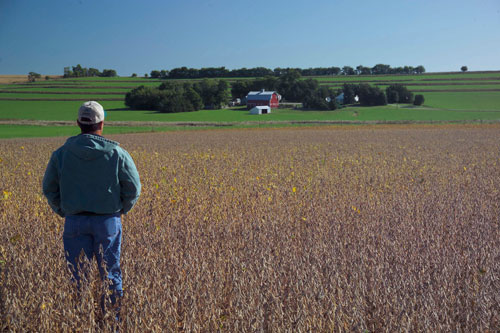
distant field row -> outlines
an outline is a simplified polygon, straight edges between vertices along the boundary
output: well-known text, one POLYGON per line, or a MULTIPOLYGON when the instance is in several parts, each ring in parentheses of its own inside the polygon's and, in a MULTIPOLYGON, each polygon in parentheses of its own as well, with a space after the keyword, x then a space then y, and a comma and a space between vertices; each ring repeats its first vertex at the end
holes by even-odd
POLYGON ((45 91, 49 92, 68 91, 84 91, 88 92, 94 90, 103 90, 113 92, 124 93, 137 86, 123 87, 97 86, 78 86, 68 85, 66 86, 54 86, 56 87, 48 86, 21 86, 0 88, 0 91, 5 92, 12 92, 35 91, 45 91))
MULTIPOLYGON (((435 81, 450 80, 454 81, 473 80, 500 80, 500 71, 490 71, 488 72, 447 73, 429 73, 414 75, 407 75, 403 74, 397 75, 358 75, 346 76, 342 75, 324 76, 304 76, 303 79, 316 79, 320 81, 342 82, 363 81, 375 82, 382 81, 402 82, 413 81, 435 81)), ((60 79, 42 80, 29 84, 57 84, 62 82, 66 83, 83 84, 94 83, 103 84, 111 82, 114 84, 157 84, 165 81, 165 80, 140 77, 135 78, 127 77, 104 78, 88 77, 82 78, 72 78, 60 79)), ((232 77, 228 78, 215 78, 222 79, 232 82, 240 80, 244 80, 255 79, 252 77, 232 77)), ((199 81, 204 79, 167 79, 170 81, 182 82, 187 81, 199 81)))
POLYGON ((123 96, 127 91, 116 91, 114 92, 106 90, 104 91, 68 91, 60 90, 56 91, 52 90, 39 90, 35 91, 29 90, 24 91, 12 90, 0 90, 0 96, 4 95, 7 96, 15 96, 26 97, 26 95, 35 96, 40 95, 44 96, 49 95, 55 95, 53 96, 62 95, 118 95, 123 96))
MULTIPOLYGON (((342 75, 320 76, 304 76, 304 78, 327 79, 338 79, 342 80, 349 79, 355 79, 368 80, 381 78, 385 80, 408 79, 412 80, 433 79, 447 79, 451 77, 454 79, 471 78, 477 78, 500 77, 500 71, 485 71, 481 72, 456 72, 434 73, 412 74, 398 74, 376 75, 358 75, 346 76, 342 75)), ((83 77, 81 78, 67 78, 62 80, 71 81, 77 81, 79 82, 84 81, 107 82, 132 82, 151 81, 162 82, 162 79, 158 79, 139 77, 108 77, 104 78, 94 77, 83 77)), ((255 77, 223 77, 222 79, 230 80, 251 79, 255 77)), ((169 79, 178 81, 187 80, 193 80, 193 79, 169 79)), ((194 79, 196 80, 201 80, 204 78, 194 79)))
MULTIPOLYGON (((20 85, 12 86, 0 87, 0 90, 5 91, 9 91, 13 92, 18 91, 27 91, 31 90, 44 91, 57 91, 76 90, 74 91, 83 90, 92 90, 101 89, 123 91, 127 91, 139 85, 125 86, 109 86, 97 85, 93 86, 89 85, 64 85, 58 84, 60 85, 20 85)), ((159 86, 157 84, 150 86, 159 86)))
POLYGON ((158 86, 161 84, 159 82, 151 81, 146 81, 134 83, 124 82, 113 82, 111 85, 110 82, 80 82, 80 83, 60 81, 54 81, 52 82, 37 82, 29 84, 4 85, 0 85, 0 89, 15 89, 29 87, 33 89, 35 87, 56 89, 61 88, 95 87, 96 88, 131 88, 136 87, 141 85, 148 86, 158 86))
MULTIPOLYGON (((427 81, 431 82, 436 81, 447 81, 488 80, 500 80, 500 71, 490 71, 492 72, 470 73, 434 74, 435 73, 430 73, 415 75, 364 75, 366 76, 360 75, 346 76, 342 75, 326 76, 304 76, 303 79, 315 79, 319 81, 346 82, 358 81, 367 82, 390 81, 394 82, 423 81, 427 81)), ((72 82, 81 82, 83 81, 96 83, 111 82, 133 83, 144 82, 163 82, 167 80, 162 80, 146 78, 136 78, 132 80, 128 78, 113 79, 111 80, 105 79, 97 80, 94 78, 80 78, 72 82)), ((215 78, 218 79, 223 79, 231 82, 254 79, 249 77, 233 78, 215 78)), ((190 82, 204 80, 202 79, 168 79, 168 81, 175 81, 179 82, 188 81, 190 82)), ((71 79, 64 79, 67 81, 71 82, 71 79)))
MULTIPOLYGON (((500 85, 500 81, 461 81, 445 80, 447 81, 431 82, 425 82, 421 81, 417 82, 413 81, 407 81, 403 82, 395 81, 363 81, 349 82, 350 84, 357 83, 362 83, 371 84, 377 86, 397 84, 400 84, 408 86, 441 86, 445 85, 450 86, 478 85, 480 86, 487 85, 500 85)), ((341 86, 345 83, 341 82, 329 81, 321 81, 320 84, 323 85, 332 85, 341 86)))
POLYGON ((313 78, 322 81, 340 81, 344 82, 351 81, 374 81, 372 82, 381 81, 430 81, 451 80, 455 81, 462 80, 500 80, 500 71, 490 71, 492 72, 470 73, 434 74, 430 73, 413 75, 377 75, 355 76, 357 75, 347 76, 342 75, 334 76, 321 76, 305 77, 308 78, 313 78))
MULTIPOLYGON (((13 85, 0 87, 0 92, 31 91, 74 91, 102 89, 123 92, 138 86, 139 85, 115 85, 111 86, 101 85, 90 85, 59 84, 55 85, 13 85)), ((445 86, 452 87, 457 86, 457 88, 473 86, 483 87, 484 86, 500 86, 500 80, 498 81, 464 81, 460 82, 450 81, 445 81, 429 83, 417 82, 393 82, 387 81, 373 82, 369 81, 361 82, 363 81, 349 82, 352 83, 365 83, 372 84, 376 86, 387 86, 396 83, 402 84, 411 87, 436 87, 445 86)), ((343 82, 321 81, 320 85, 340 87, 344 84, 343 82)), ((146 86, 156 86, 160 85, 156 83, 154 84, 149 84, 146 86)))
POLYGON ((43 94, 37 95, 36 94, 25 96, 7 96, 5 97, 0 94, 0 101, 55 101, 53 102, 61 101, 86 101, 90 100, 109 101, 121 101, 124 99, 122 95, 118 95, 117 97, 113 97, 113 95, 51 95, 47 95, 43 94))
MULTIPOLYGON (((286 109, 273 110, 272 114, 261 116, 250 115, 244 108, 240 108, 217 110, 204 110, 193 112, 170 114, 163 114, 151 111, 132 111, 125 106, 123 101, 112 101, 100 100, 107 111, 107 119, 111 121, 211 121, 300 120, 359 119, 363 120, 390 119, 454 120, 469 119, 500 119, 500 92, 446 93, 433 92, 424 94, 425 98, 425 107, 417 108, 408 108, 392 106, 376 107, 350 107, 335 111, 306 111, 286 109)), ((0 119, 27 119, 50 120, 74 120, 76 112, 82 101, 0 101, 0 119)))
MULTIPOLYGON (((406 85, 411 90, 417 92, 427 91, 427 92, 444 90, 455 91, 494 91, 500 87, 500 75, 496 72, 485 74, 472 74, 427 75, 399 76, 386 76, 380 77, 366 76, 314 77, 320 84, 334 88, 339 88, 345 83, 367 83, 384 88, 391 84, 398 83, 406 85)), ((128 91, 140 85, 151 86, 158 86, 162 80, 139 78, 132 80, 128 78, 112 79, 81 78, 77 79, 63 79, 22 84, 0 85, 0 97, 16 98, 12 95, 3 97, 3 94, 14 92, 37 95, 38 94, 57 94, 92 95, 123 95, 128 91), (97 90, 99 91, 86 92, 86 90, 97 90)), ((193 82, 198 80, 174 80, 193 82)), ((33 98, 48 98, 40 96, 33 96, 33 98)))
MULTIPOLYGON (((381 122, 437 122, 441 121, 460 122, 493 122, 500 121, 500 72, 483 73, 430 74, 418 75, 314 77, 323 85, 338 89, 345 83, 367 83, 385 89, 389 84, 402 83, 415 93, 424 94, 425 100, 423 107, 415 107, 408 105, 391 105, 376 107, 351 106, 334 111, 311 111, 291 109, 273 109, 272 114, 261 116, 250 115, 244 107, 218 110, 202 110, 194 112, 167 114, 144 110, 130 110, 124 103, 124 97, 127 91, 140 85, 157 86, 164 80, 139 78, 91 78, 43 80, 28 84, 0 85, 0 120, 20 120, 75 121, 76 112, 83 101, 98 100, 107 111, 106 121, 114 121, 137 122, 163 122, 154 127, 167 127, 174 122, 231 122, 254 123, 261 120, 261 126, 290 126, 290 122, 312 121, 381 122)), ((47 125, 41 132, 46 133, 67 133, 68 129, 49 129, 47 125)), ((130 125, 130 131, 145 131, 144 126, 130 125)), ((32 131, 28 126, 17 129, 23 133, 32 131)), ((20 122, 15 122, 10 125, 2 125, 0 131, 4 131, 5 126, 16 126, 20 122)), ((175 82, 194 82, 199 80, 175 80, 175 82)), ((112 127, 117 131, 121 124, 112 127)), ((239 78, 245 80, 253 78, 239 78)))
MULTIPOLYGON (((410 84, 405 86, 411 91, 417 92, 420 91, 437 91, 435 90, 449 91, 453 92, 454 91, 493 91, 500 90, 500 85, 461 85, 457 86, 453 85, 424 86, 415 86, 410 84)), ((341 89, 343 85, 329 84, 322 84, 320 85, 336 89, 341 89)), ((381 84, 376 86, 380 87, 378 88, 384 89, 390 85, 388 84, 383 85, 381 84)))
MULTIPOLYGON (((42 137, 65 136, 71 136, 76 135, 80 132, 77 126, 46 126, 24 125, 0 125, 0 139, 20 137, 42 137)), ((167 126, 157 126, 153 127, 149 126, 110 126, 106 128, 106 135, 111 134, 155 132, 160 132, 181 130, 185 130, 185 127, 167 126)))
MULTIPOLYGON (((59 100, 76 99, 80 100, 85 99, 124 99, 125 95, 129 90, 115 90, 117 89, 94 91, 82 91, 76 88, 71 88, 69 89, 60 89, 56 91, 52 89, 22 90, 0 90, 0 100, 43 100, 48 99, 59 100)), ((430 92, 491 92, 500 91, 500 85, 486 85, 482 86, 476 85, 452 86, 433 86, 429 87, 415 86, 407 86, 409 90, 415 93, 430 92)), ((329 87, 338 89, 342 86, 334 86, 326 85, 329 87)), ((384 89, 388 86, 382 86, 381 84, 380 88, 384 89)))

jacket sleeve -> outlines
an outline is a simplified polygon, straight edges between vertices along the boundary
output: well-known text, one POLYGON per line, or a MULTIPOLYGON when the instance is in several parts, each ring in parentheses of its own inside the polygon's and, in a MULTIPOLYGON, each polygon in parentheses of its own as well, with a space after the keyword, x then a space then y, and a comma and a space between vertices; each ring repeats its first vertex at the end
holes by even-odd
POLYGON ((141 185, 139 175, 135 165, 130 155, 124 150, 123 159, 118 173, 120 185, 120 196, 123 208, 122 214, 126 214, 130 211, 137 201, 140 195, 141 189, 141 185))
POLYGON ((43 193, 46 197, 50 206, 53 210, 56 213, 62 217, 65 217, 61 207, 59 180, 59 176, 57 168, 56 157, 55 153, 53 153, 50 159, 45 172, 42 184, 43 193))

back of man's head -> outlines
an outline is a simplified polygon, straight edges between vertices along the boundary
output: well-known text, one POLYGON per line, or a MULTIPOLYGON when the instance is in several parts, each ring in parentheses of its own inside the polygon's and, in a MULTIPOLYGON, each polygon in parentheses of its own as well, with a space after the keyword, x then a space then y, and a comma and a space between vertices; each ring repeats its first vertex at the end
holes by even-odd
POLYGON ((98 103, 94 101, 90 101, 83 103, 79 109, 77 122, 83 134, 88 133, 94 133, 102 129, 102 124, 104 120, 105 114, 103 107, 98 103))

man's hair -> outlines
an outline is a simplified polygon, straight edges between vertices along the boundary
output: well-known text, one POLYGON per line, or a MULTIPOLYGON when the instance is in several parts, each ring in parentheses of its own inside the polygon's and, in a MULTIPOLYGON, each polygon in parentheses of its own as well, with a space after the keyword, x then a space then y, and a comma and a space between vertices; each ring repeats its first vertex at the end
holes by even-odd
MULTIPOLYGON (((83 124, 78 121, 77 122, 81 130, 82 135, 83 134, 95 132, 100 129, 101 123, 103 122, 101 122, 94 124, 83 124)), ((84 120, 86 119, 81 119, 84 120)))

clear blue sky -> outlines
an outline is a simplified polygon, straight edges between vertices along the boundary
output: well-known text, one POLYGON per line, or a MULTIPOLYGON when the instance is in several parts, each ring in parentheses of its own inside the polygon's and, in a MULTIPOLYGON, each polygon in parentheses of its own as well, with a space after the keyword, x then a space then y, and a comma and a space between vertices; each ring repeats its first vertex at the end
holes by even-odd
POLYGON ((312 0, 308 1, 278 0, 141 0, 0 0, 0 74, 26 74, 31 71, 43 74, 62 74, 65 66, 81 65, 101 69, 116 69, 119 75, 143 74, 155 69, 170 69, 182 66, 198 68, 224 66, 229 69, 262 66, 270 68, 287 67, 373 66, 379 62, 393 66, 423 65, 428 72, 459 70, 462 65, 467 65, 470 70, 500 70, 500 0, 312 0))

